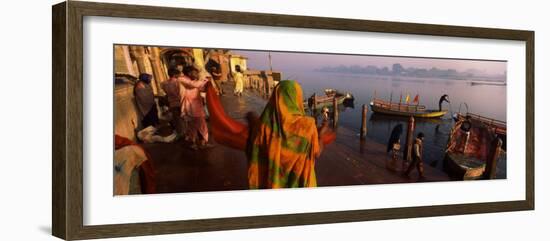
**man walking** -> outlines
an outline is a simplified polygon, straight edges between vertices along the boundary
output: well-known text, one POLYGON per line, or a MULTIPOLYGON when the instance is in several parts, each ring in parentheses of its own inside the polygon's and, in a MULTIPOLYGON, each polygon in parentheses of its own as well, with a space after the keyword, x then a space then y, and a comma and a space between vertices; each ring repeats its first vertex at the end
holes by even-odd
POLYGON ((417 136, 416 138, 413 146, 412 161, 409 166, 404 175, 409 176, 410 173, 413 169, 415 167, 417 168, 419 175, 419 179, 423 179, 424 177, 423 161, 422 157, 423 149, 423 143, 424 135, 421 131, 417 136))

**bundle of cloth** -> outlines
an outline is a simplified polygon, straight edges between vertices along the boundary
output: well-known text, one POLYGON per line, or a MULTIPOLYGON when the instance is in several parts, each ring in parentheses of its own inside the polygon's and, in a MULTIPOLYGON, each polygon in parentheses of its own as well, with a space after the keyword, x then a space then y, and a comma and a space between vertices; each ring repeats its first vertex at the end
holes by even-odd
POLYGON ((115 134, 114 174, 114 195, 126 195, 131 194, 131 181, 132 173, 137 170, 139 173, 139 180, 140 192, 143 194, 149 194, 156 193, 155 170, 149 155, 143 148, 127 138, 115 134))
POLYGON ((137 138, 144 143, 153 143, 157 142, 164 143, 171 143, 177 140, 177 136, 176 132, 172 132, 170 135, 166 136, 158 135, 157 132, 158 129, 153 126, 149 126, 137 132, 137 138))

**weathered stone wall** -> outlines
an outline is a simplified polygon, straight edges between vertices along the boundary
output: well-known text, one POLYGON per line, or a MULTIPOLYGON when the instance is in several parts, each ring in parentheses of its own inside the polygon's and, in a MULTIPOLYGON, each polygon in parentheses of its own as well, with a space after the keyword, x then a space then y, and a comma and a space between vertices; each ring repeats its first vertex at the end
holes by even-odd
MULTIPOLYGON (((161 96, 166 95, 161 88, 161 83, 168 79, 167 70, 168 69, 166 55, 167 51, 184 51, 193 57, 196 66, 203 70, 205 66, 205 57, 203 49, 157 47, 141 46, 114 45, 115 77, 124 80, 115 84, 115 101, 114 105, 115 119, 115 133, 135 141, 136 140, 135 129, 141 130, 140 121, 142 117, 138 113, 133 93, 133 84, 141 73, 147 73, 153 76, 151 83, 152 88, 155 95, 161 96)), ((235 65, 240 65, 243 71, 247 70, 246 57, 235 55, 231 57, 227 54, 221 52, 216 54, 217 60, 221 62, 223 73, 225 70, 227 80, 227 74, 233 70, 235 65)), ((254 81, 245 75, 245 87, 257 89, 268 93, 272 82, 265 79, 265 73, 263 79, 258 72, 253 75, 254 81), (264 88, 259 87, 260 83, 264 88)))
POLYGON ((115 62, 115 73, 122 74, 127 74, 132 76, 137 77, 138 74, 134 68, 132 60, 130 57, 129 47, 124 45, 115 45, 114 50, 115 56, 114 54, 115 62))
POLYGON ((235 66, 239 65, 241 69, 243 72, 247 70, 247 60, 245 57, 238 55, 231 55, 230 60, 231 73, 233 73, 237 70, 235 70, 235 66))
POLYGON ((138 115, 137 108, 134 98, 133 91, 133 84, 129 83, 123 84, 116 84, 114 94, 115 95, 114 102, 114 129, 115 134, 129 138, 131 140, 136 141, 136 137, 134 128, 140 128, 139 124, 140 116, 138 115))
POLYGON ((273 90, 275 85, 280 81, 281 77, 281 73, 279 72, 264 71, 252 70, 246 70, 245 73, 246 80, 245 83, 245 87, 254 89, 258 91, 261 95, 266 97, 270 96, 273 90))

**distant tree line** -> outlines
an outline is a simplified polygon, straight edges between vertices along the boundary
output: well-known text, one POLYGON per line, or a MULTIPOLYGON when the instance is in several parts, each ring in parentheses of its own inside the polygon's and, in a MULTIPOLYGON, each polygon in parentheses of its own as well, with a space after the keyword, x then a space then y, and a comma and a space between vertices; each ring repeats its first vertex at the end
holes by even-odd
POLYGON ((441 69, 434 67, 428 69, 424 68, 404 67, 399 63, 395 63, 390 68, 386 66, 382 67, 379 67, 371 65, 365 66, 354 65, 348 66, 343 65, 337 66, 326 66, 315 70, 321 72, 349 73, 356 74, 382 75, 387 76, 398 76, 422 78, 431 78, 454 79, 464 80, 467 79, 481 79, 493 81, 506 81, 505 73, 498 75, 490 75, 481 70, 471 69, 461 72, 454 69, 441 69))

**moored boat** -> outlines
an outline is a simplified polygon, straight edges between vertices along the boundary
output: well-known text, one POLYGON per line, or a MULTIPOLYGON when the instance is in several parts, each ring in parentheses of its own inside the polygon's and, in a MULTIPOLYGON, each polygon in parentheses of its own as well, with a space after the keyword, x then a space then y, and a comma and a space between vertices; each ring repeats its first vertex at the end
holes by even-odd
POLYGON ((496 171, 496 164, 503 155, 504 152, 501 135, 497 133, 507 129, 504 122, 498 122, 499 127, 495 129, 495 124, 488 125, 488 123, 497 123, 496 119, 490 122, 488 118, 468 113, 467 115, 457 114, 455 117, 456 122, 451 131, 444 159, 444 170, 453 178, 463 180, 469 180, 485 178, 494 178, 496 171))
POLYGON ((336 102, 340 105, 340 104, 353 103, 354 99, 353 95, 349 93, 342 93, 336 90, 332 89, 325 89, 325 95, 323 96, 316 96, 314 95, 310 97, 305 101, 304 100, 304 105, 305 109, 310 109, 315 107, 316 109, 320 109, 326 106, 332 106, 333 104, 334 99, 336 98, 336 102), (314 101, 315 99, 315 103, 314 105, 314 101))
POLYGON ((457 113, 453 116, 457 121, 460 120, 464 120, 468 118, 472 121, 479 122, 485 125, 489 128, 493 128, 496 134, 501 135, 506 135, 506 122, 501 121, 483 116, 467 112, 466 114, 458 113, 457 113))
POLYGON ((405 116, 410 116, 420 118, 439 118, 445 115, 449 111, 441 109, 441 103, 444 101, 449 102, 446 94, 440 100, 439 104, 440 108, 439 110, 431 110, 426 108, 426 106, 417 104, 398 103, 394 103, 387 101, 381 99, 375 98, 370 102, 370 106, 371 110, 375 113, 379 113, 388 115, 405 116))

